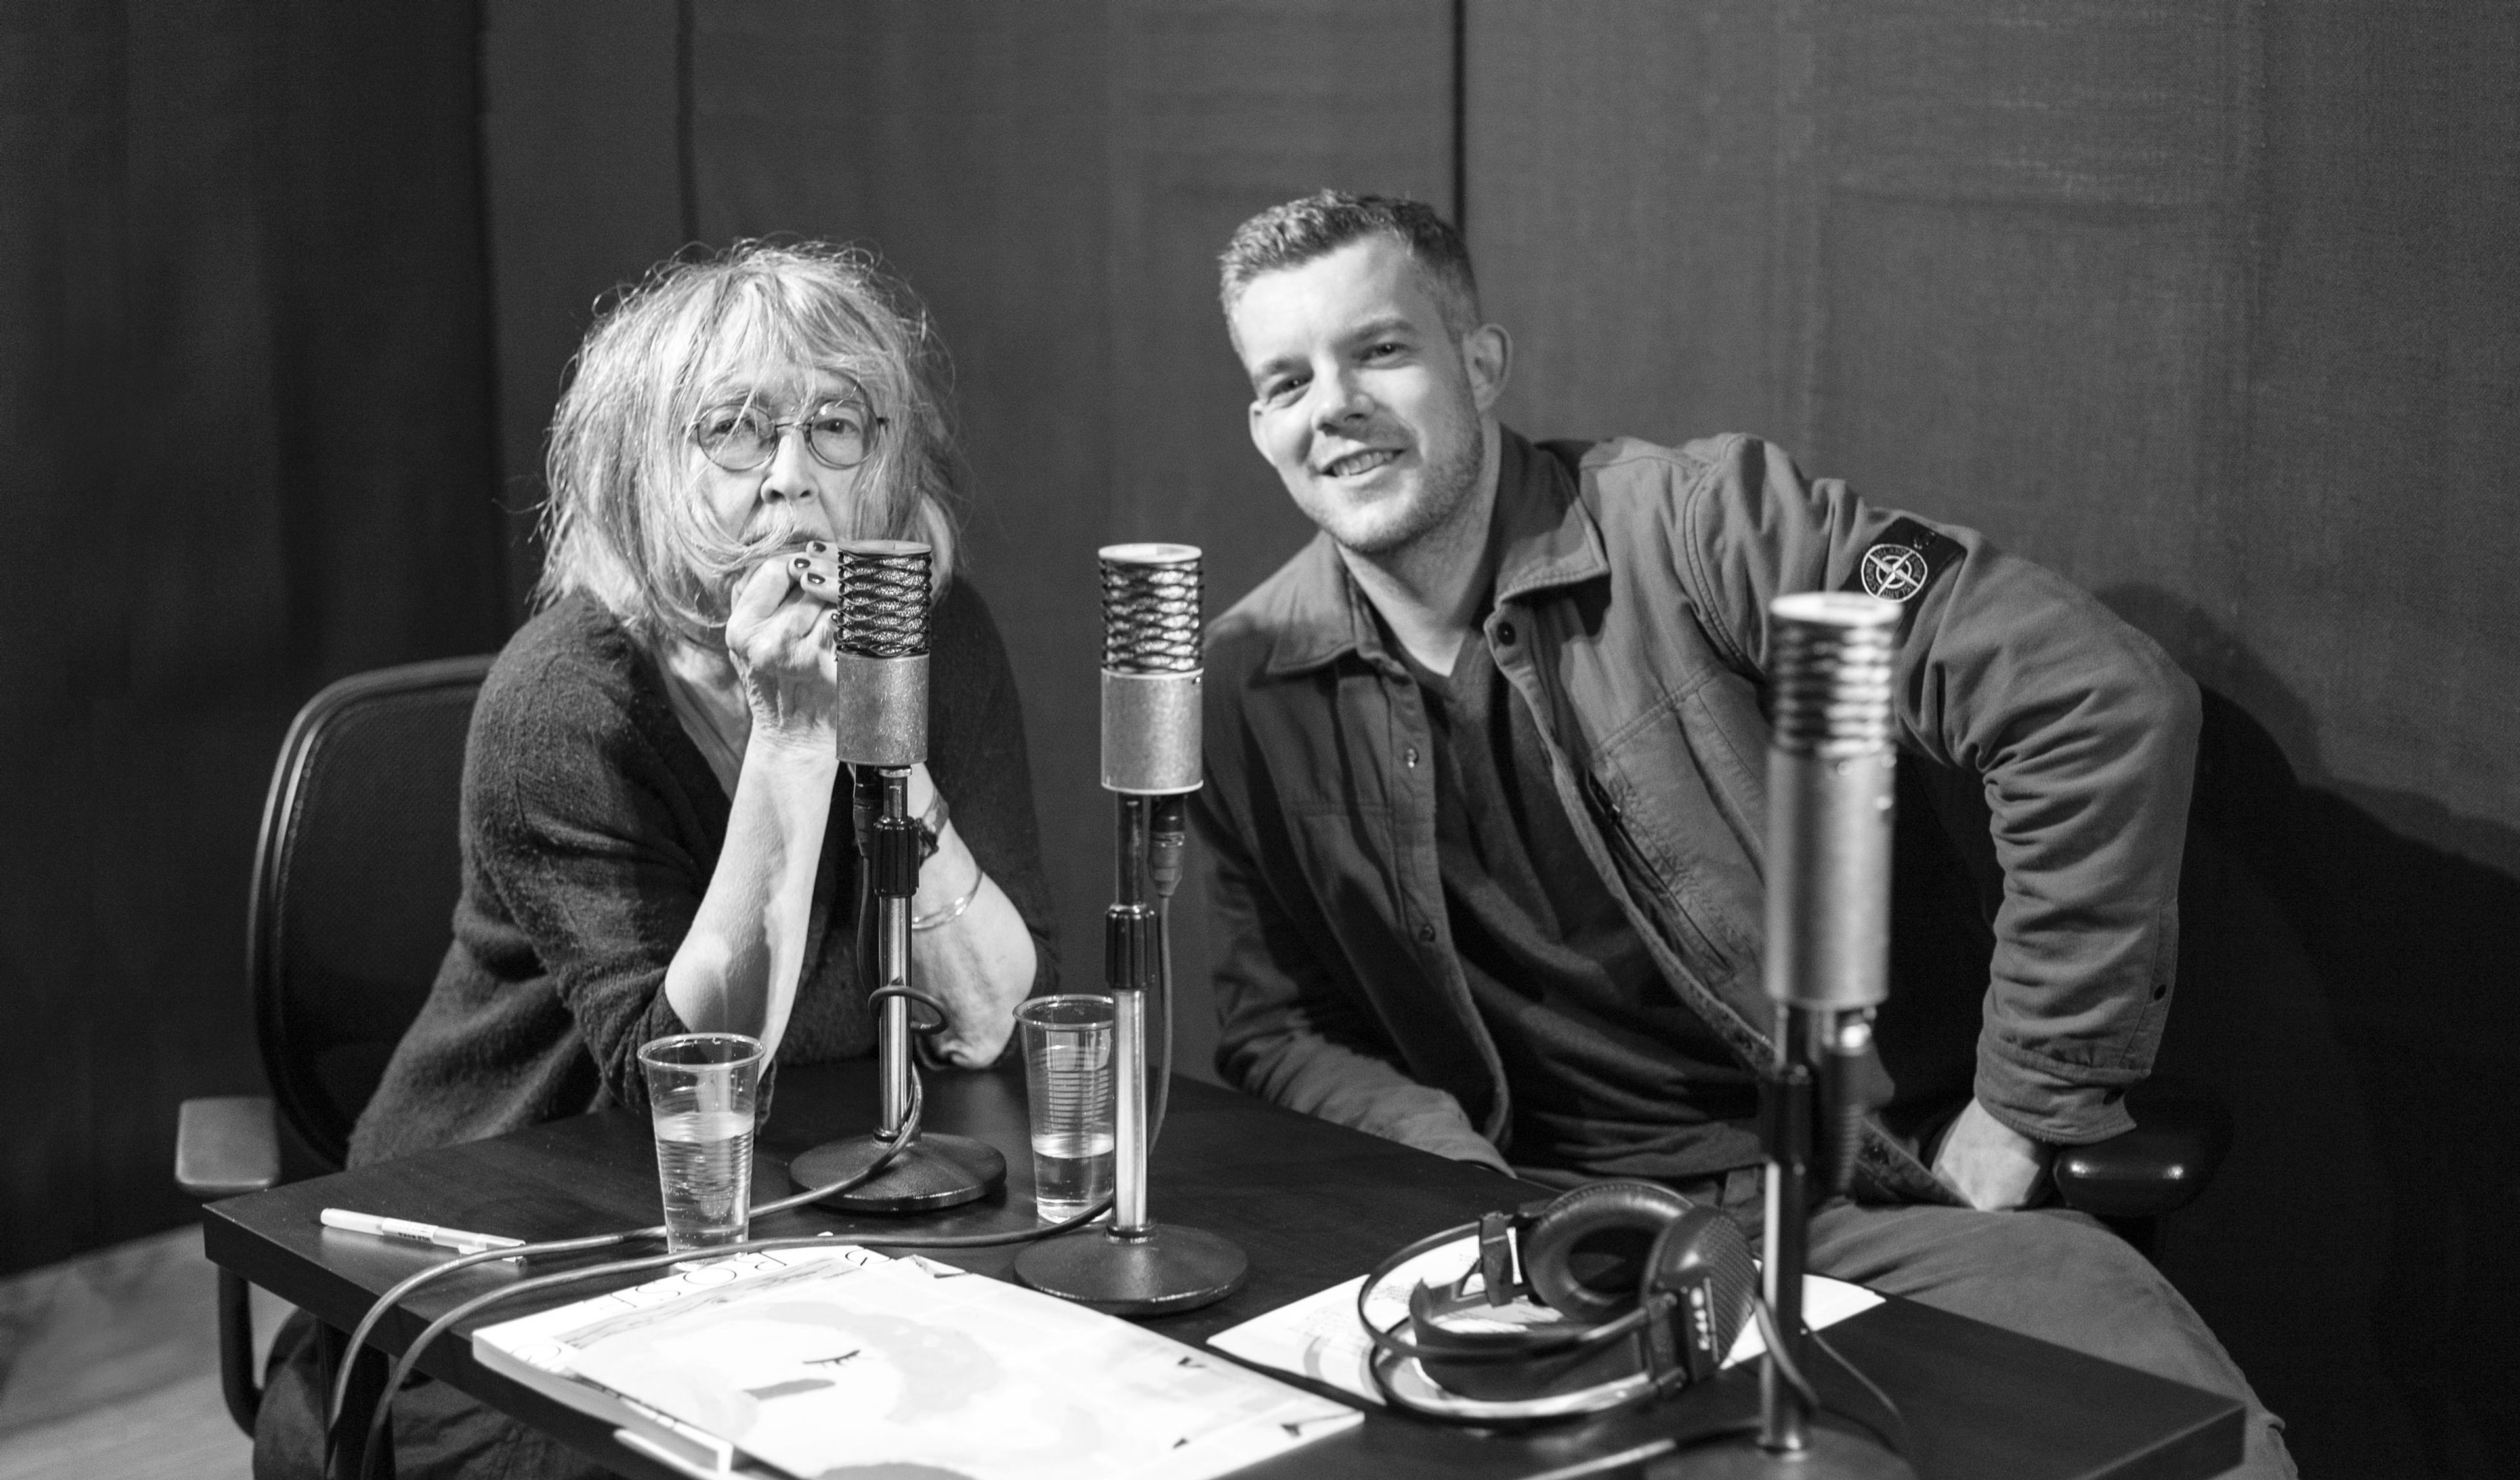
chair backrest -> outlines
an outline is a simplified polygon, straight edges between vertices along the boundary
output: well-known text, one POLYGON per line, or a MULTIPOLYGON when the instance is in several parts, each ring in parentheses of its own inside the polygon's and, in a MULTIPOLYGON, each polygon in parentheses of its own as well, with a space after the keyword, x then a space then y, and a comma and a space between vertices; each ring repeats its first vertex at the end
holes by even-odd
POLYGON ((450 922, 460 884, 459 805, 465 742, 474 699, 492 658, 486 655, 419 663, 355 675, 329 686, 302 707, 284 741, 263 813, 249 910, 248 964, 261 1055, 280 1114, 309 1148, 338 1167, 346 1155, 350 1129, 375 1089, 394 1048, 425 1001, 451 940, 450 922))

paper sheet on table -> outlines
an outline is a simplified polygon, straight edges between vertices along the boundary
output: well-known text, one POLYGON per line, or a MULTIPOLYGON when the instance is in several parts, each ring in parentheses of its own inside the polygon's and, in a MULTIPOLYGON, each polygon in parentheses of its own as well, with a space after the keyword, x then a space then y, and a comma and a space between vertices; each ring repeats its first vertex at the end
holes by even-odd
POLYGON ((1362 1414, 1115 1319, 1006 1283, 915 1258, 893 1259, 835 1242, 832 1250, 771 1251, 701 1265, 680 1277, 477 1331, 473 1343, 551 1383, 588 1387, 666 1415, 678 1435, 707 1434, 797 1477, 844 1466, 919 1466, 972 1477, 1065 1477, 1070 1480, 1205 1480, 1356 1423, 1362 1414))
MULTIPOLYGON (((1244 1361, 1310 1378, 1378 1405, 1383 1401, 1367 1368, 1372 1345, 1357 1318, 1356 1300, 1362 1277, 1277 1309, 1208 1338, 1208 1344, 1244 1361)), ((1468 1235, 1403 1265, 1372 1297, 1367 1313, 1384 1328, 1406 1317, 1408 1293, 1419 1283, 1448 1283, 1462 1278, 1476 1261, 1476 1237, 1468 1235)), ((1864 1287, 1819 1276, 1805 1276, 1803 1298, 1806 1324, 1815 1329, 1829 1326, 1881 1303, 1883 1297, 1864 1287)), ((1519 1301, 1477 1321, 1461 1320, 1450 1323, 1467 1329, 1498 1328, 1551 1319, 1549 1313, 1519 1301)), ((1746 1323, 1727 1358, 1727 1367, 1761 1356, 1766 1347, 1754 1323, 1746 1323)))

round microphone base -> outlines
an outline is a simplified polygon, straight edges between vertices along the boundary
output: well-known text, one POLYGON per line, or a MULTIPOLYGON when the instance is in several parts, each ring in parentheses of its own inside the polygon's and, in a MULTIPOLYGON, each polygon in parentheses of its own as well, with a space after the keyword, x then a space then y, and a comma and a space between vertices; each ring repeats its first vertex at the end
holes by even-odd
POLYGON ((1691 1480, 1916 1480, 1915 1469, 1875 1440, 1813 1423, 1806 1428, 1806 1447, 1793 1453, 1765 1450, 1753 1436, 1741 1436, 1704 1445, 1688 1447, 1643 1467, 1645 1477, 1686 1475, 1691 1480))
POLYGON ((1242 1249, 1228 1239, 1192 1228, 1157 1224, 1136 1237, 1122 1237, 1100 1226, 1028 1245, 1015 1261, 1015 1277, 1028 1286, 1107 1314, 1130 1316, 1188 1311, 1218 1302, 1241 1286, 1249 1266, 1242 1249))
MULTIPOLYGON (((904 1213, 932 1211, 977 1200, 1003 1186, 1008 1168, 1003 1153, 986 1142, 957 1135, 923 1132, 877 1177, 843 1192, 818 1199, 818 1205, 852 1213, 904 1213)), ((891 1144, 869 1134, 824 1144, 798 1155, 788 1165, 789 1178, 801 1190, 838 1182, 865 1169, 890 1148, 891 1144)))

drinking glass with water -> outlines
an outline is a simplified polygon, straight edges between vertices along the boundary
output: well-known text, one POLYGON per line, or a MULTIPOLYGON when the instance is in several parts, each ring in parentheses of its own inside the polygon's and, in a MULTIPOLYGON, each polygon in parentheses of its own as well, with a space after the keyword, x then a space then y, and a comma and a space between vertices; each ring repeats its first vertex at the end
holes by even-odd
POLYGON ((766 1054, 760 1041, 739 1033, 697 1033, 668 1037, 646 1044, 638 1054, 649 1089, 664 1217, 670 1250, 701 1249, 742 1241, 748 1230, 749 1189, 757 1097, 766 1054))
POLYGON ((1023 1036, 1038 1214, 1048 1222, 1072 1217, 1111 1194, 1114 1157, 1114 1102, 1112 1079, 1113 1009, 1109 998, 1092 995, 1065 995, 1030 1000, 1015 1013, 1023 1036))

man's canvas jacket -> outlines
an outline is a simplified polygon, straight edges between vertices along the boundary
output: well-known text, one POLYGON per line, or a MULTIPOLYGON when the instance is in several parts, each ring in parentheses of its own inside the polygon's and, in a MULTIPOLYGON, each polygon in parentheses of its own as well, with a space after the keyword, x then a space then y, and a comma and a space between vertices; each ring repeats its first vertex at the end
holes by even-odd
MULTIPOLYGON (((2160 650, 2064 580, 1963 530, 1873 509, 1835 479, 1807 480, 1778 449, 1739 435, 1665 448, 1632 440, 1539 448, 1507 430, 1500 461, 1497 579, 1483 639, 1538 723, 1565 811, 1589 858, 1652 951, 1664 980, 1750 1065, 1767 1061, 1773 1010, 1760 982, 1771 599, 1796 591, 1849 589, 1875 546, 1923 543, 1938 553, 1930 580, 1908 600, 1895 675, 1903 761, 1981 780, 2002 890, 1974 1066, 1974 1094, 2006 1125, 2047 1143, 2089 1144, 2129 1128, 2122 1091, 2147 1074, 2169 1006, 2177 939, 2176 895, 2199 707, 2193 686, 2160 650)), ((1435 780, 1421 696, 1325 535, 1211 625, 1206 645, 1206 786, 1192 801, 1210 863, 1218 939, 1219 1067, 1229 1080, 1274 1101, 1438 1152, 1492 1161, 1511 1120, 1504 1073, 1453 952, 1436 854, 1435 780)), ((1950 1200, 1907 1145, 1875 1128, 1864 1150, 1860 1196, 1950 1200)))

